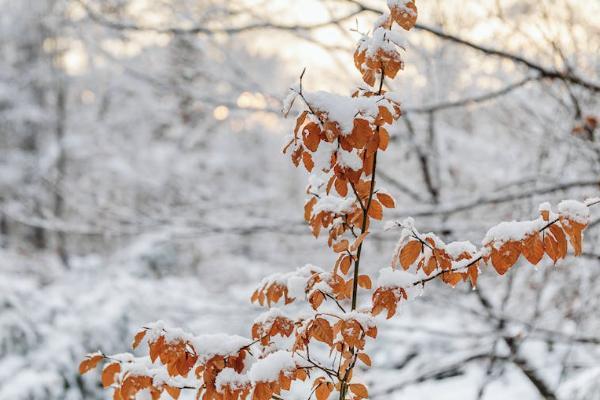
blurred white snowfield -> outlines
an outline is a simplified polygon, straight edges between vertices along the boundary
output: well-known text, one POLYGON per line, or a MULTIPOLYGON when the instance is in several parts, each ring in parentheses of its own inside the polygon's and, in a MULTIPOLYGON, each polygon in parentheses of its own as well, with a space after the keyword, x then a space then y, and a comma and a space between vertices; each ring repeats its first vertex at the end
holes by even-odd
MULTIPOLYGON (((351 29, 368 30, 383 2, 357 0, 256 1, 129 0, 0 0, 0 369, 0 400, 70 400, 111 398, 110 392, 101 390, 96 372, 80 377, 76 368, 85 354, 98 349, 110 354, 128 350, 134 334, 145 324, 159 320, 197 334, 222 332, 246 336, 259 308, 250 304, 249 297, 264 275, 287 272, 308 263, 328 268, 336 261, 302 222, 305 176, 292 168, 280 152, 291 123, 281 117, 281 99, 306 65, 305 85, 310 89, 325 88, 340 91, 359 83, 351 58, 357 34, 351 29)), ((538 203, 598 196, 600 185, 600 95, 597 23, 598 2, 513 0, 505 1, 418 1, 420 23, 407 40, 407 68, 391 89, 401 94, 404 116, 390 132, 390 147, 379 164, 379 184, 396 197, 397 205, 389 220, 412 216, 419 231, 433 231, 446 241, 468 239, 479 246, 488 228, 500 222, 535 217, 538 203)), ((593 209, 582 258, 562 260, 555 268, 547 258, 536 268, 519 264, 502 280, 492 271, 483 271, 477 290, 432 285, 423 296, 401 305, 398 317, 384 323, 372 348, 373 368, 359 372, 373 399, 452 400, 532 399, 600 400, 600 212, 593 209)), ((364 270, 374 273, 389 264, 399 234, 375 223, 365 251, 364 270)))

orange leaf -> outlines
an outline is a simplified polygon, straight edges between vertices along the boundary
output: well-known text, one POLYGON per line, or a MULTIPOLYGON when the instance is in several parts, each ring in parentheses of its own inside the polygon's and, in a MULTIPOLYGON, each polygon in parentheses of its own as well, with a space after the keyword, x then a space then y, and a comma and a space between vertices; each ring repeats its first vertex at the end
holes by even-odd
POLYGON ((321 305, 325 298, 325 297, 322 292, 316 291, 310 296, 309 301, 310 302, 312 307, 316 310, 321 305))
POLYGON ((361 384, 351 384, 350 383, 349 388, 357 397, 362 398, 367 398, 368 396, 368 392, 367 387, 361 384))
POLYGON ((327 400, 329 397, 333 389, 327 383, 323 382, 321 382, 317 388, 316 387, 315 393, 317 400, 327 400))
POLYGON ((446 272, 442 277, 443 282, 444 282, 450 285, 450 286, 454 287, 463 279, 463 275, 461 273, 453 272, 446 272))
POLYGON ((521 250, 521 246, 520 242, 510 241, 505 243, 498 249, 494 249, 491 256, 492 260, 492 264, 500 276, 504 274, 515 264, 519 257, 521 250))
POLYGON ((166 384, 165 389, 167 392, 172 398, 176 400, 179 398, 181 391, 181 389, 167 385, 166 384))
POLYGON ((121 371, 121 367, 119 363, 115 362, 108 365, 104 367, 101 378, 102 384, 105 389, 110 386, 114 383, 115 379, 115 375, 121 371))
POLYGON ((437 267, 437 262, 436 257, 431 256, 427 261, 427 263, 424 263, 422 268, 426 275, 429 276, 437 267))
POLYGON ((368 210, 368 215, 373 218, 377 220, 381 220, 383 217, 383 209, 380 203, 376 200, 372 200, 370 206, 368 210))
POLYGON ((341 197, 345 197, 347 195, 348 191, 348 184, 346 180, 337 178, 335 181, 335 188, 338 193, 341 197))
POLYGON ((360 275, 358 278, 358 285, 366 289, 371 289, 372 285, 372 283, 370 277, 367 275, 360 275))
POLYGON ((387 107, 383 106, 379 106, 378 108, 379 110, 379 114, 381 118, 385 123, 390 124, 393 122, 393 117, 387 107))
POLYGON ((353 129, 351 135, 348 137, 352 140, 354 148, 363 148, 367 143, 369 138, 372 134, 370 123, 366 120, 361 118, 356 118, 353 122, 353 129))
POLYGON ((522 251, 525 257, 531 264, 536 265, 540 262, 544 255, 544 245, 538 232, 526 238, 523 242, 522 251))
POLYGON ((381 127, 379 129, 379 149, 383 151, 387 149, 389 142, 389 134, 385 128, 381 127))
POLYGON ((80 374, 84 374, 90 370, 96 367, 97 365, 104 357, 102 354, 90 354, 92 355, 88 355, 86 359, 81 362, 79 366, 79 372, 80 374))
POLYGON ((307 201, 304 207, 304 217, 305 221, 309 221, 312 214, 312 212, 313 208, 317 201, 317 197, 313 197, 308 201, 307 201))
POLYGON ((317 340, 325 343, 331 345, 333 344, 333 331, 328 321, 322 318, 316 318, 313 322, 310 331, 313 337, 317 340))
POLYGON ((400 262, 402 266, 405 270, 407 269, 415 262, 422 250, 422 243, 417 240, 411 240, 403 247, 400 253, 400 262))
POLYGON ((391 8, 391 14, 395 22, 399 25, 406 30, 410 30, 416 24, 417 16, 417 9, 414 0, 409 1, 411 2, 406 2, 403 7, 395 6, 391 8))
POLYGON ((312 160, 312 156, 307 152, 303 152, 302 155, 302 160, 308 172, 311 172, 314 166, 314 161, 312 160))
POLYGON ((372 363, 370 357, 365 353, 359 353, 357 356, 365 365, 370 366, 371 366, 372 363))
POLYGON ((145 329, 140 331, 135 335, 132 345, 132 347, 133 349, 137 348, 146 334, 146 330, 145 329))
POLYGON ((349 271, 351 264, 351 257, 347 255, 345 255, 342 259, 340 263, 340 270, 345 274, 347 274, 349 271))
POLYGON ((387 208, 394 208, 395 206, 395 202, 393 198, 389 194, 383 193, 377 193, 377 198, 382 205, 387 208))
POLYGON ((559 259, 559 253, 558 244, 556 240, 550 235, 546 234, 543 241, 544 243, 544 249, 547 255, 552 259, 555 264, 558 259, 559 259))
POLYGON ((559 258, 565 258, 567 254, 567 242, 565 233, 557 224, 553 224, 549 226, 550 231, 557 241, 559 254, 559 258))
POLYGON ((298 131, 300 127, 301 127, 305 120, 307 115, 308 115, 308 111, 304 110, 299 116, 296 121, 296 124, 294 130, 294 132, 296 135, 298 131))
POLYGON ((354 242, 350 248, 350 252, 351 250, 353 252, 356 251, 361 244, 369 233, 368 231, 364 232, 354 241, 354 242))
POLYGON ((334 244, 333 247, 334 252, 339 253, 348 250, 349 246, 349 241, 346 239, 345 239, 334 244))
POLYGON ((564 229, 568 236, 571 244, 574 250, 574 255, 578 256, 582 253, 582 233, 586 226, 585 224, 578 223, 573 221, 561 219, 561 224, 563 225, 564 229))
POLYGON ((303 142, 306 148, 313 152, 317 151, 320 141, 320 130, 319 126, 315 123, 311 122, 304 127, 303 134, 303 142))

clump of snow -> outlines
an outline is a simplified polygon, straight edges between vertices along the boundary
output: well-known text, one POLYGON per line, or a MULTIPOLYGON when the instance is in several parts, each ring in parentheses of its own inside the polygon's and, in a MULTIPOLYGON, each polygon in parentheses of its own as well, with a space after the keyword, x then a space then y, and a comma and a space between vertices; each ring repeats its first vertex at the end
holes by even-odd
POLYGON ((412 286, 414 283, 419 281, 419 275, 414 273, 402 270, 396 270, 388 267, 380 270, 379 275, 377 282, 377 287, 386 288, 394 288, 399 287, 404 288, 412 286))
POLYGON ((304 96, 313 109, 326 113, 329 119, 338 123, 343 134, 347 135, 351 133, 353 129, 353 121, 359 115, 367 119, 373 119, 378 115, 378 106, 386 106, 390 104, 382 100, 386 98, 385 96, 359 97, 349 97, 323 91, 316 91, 318 92, 304 93, 304 96))
POLYGON ((363 329, 367 330, 368 328, 376 326, 374 318, 370 314, 362 312, 355 310, 341 314, 337 314, 340 318, 346 321, 351 320, 355 320, 360 324, 363 329))
POLYGON ((215 381, 215 385, 218 391, 223 391, 224 387, 229 387, 233 389, 239 389, 244 387, 250 384, 250 380, 247 375, 241 374, 237 372, 232 368, 225 368, 218 374, 215 381))
POLYGON ((329 171, 331 167, 331 158, 337 147, 337 141, 331 142, 321 141, 317 150, 312 154, 312 158, 315 165, 315 171, 329 171))
POLYGON ((407 7, 407 4, 411 3, 414 0, 387 0, 388 7, 391 9, 393 8, 397 8, 404 12, 409 13, 407 14, 413 15, 415 11, 407 7))
POLYGON ((264 287, 274 283, 277 283, 286 286, 288 289, 288 296, 292 298, 303 298, 305 295, 305 290, 307 282, 314 273, 323 273, 324 271, 318 267, 307 263, 305 266, 298 268, 294 271, 286 273, 279 273, 273 274, 263 279, 258 287, 264 287))
POLYGON ((563 200, 558 205, 558 210, 560 215, 578 223, 585 224, 589 224, 590 212, 588 206, 584 203, 574 200, 563 200))
POLYGON ((354 199, 351 197, 343 198, 338 196, 332 195, 325 195, 317 200, 317 201, 313 208, 313 214, 317 214, 323 211, 328 212, 332 212, 336 214, 342 214, 351 212, 353 208, 354 204, 354 199))
POLYGON ((276 307, 273 307, 258 316, 254 321, 256 323, 265 324, 273 322, 276 319, 282 317, 286 317, 282 310, 276 307))
POLYGON ((544 202, 539 205, 538 210, 540 212, 546 211, 551 212, 551 206, 549 202, 544 202))
POLYGON ((292 353, 281 350, 270 354, 254 363, 249 371, 248 375, 253 382, 271 382, 278 379, 280 372, 285 371, 292 371, 296 369, 296 363, 294 360, 292 353))
POLYGON ((397 45, 405 49, 406 45, 406 41, 401 32, 389 30, 379 26, 373 33, 371 37, 367 36, 362 37, 359 43, 358 50, 366 52, 367 57, 374 57, 380 49, 387 53, 397 53, 396 49, 397 45))
POLYGON ((385 10, 376 20, 374 24, 374 30, 378 28, 383 26, 389 19, 390 15, 390 11, 389 10, 385 10))
POLYGON ((540 218, 532 221, 519 221, 503 222, 489 229, 481 243, 485 246, 493 242, 497 244, 501 244, 510 241, 518 241, 524 239, 525 237, 538 231, 547 223, 540 218))
POLYGON ((471 255, 477 252, 477 248, 469 241, 455 241, 445 245, 445 250, 451 258, 455 259, 459 257, 461 254, 466 253, 471 255))
POLYGON ((356 152, 348 152, 340 149, 337 154, 338 154, 338 165, 349 168, 355 171, 357 171, 361 169, 363 165, 361 158, 357 154, 356 152))
POLYGON ((252 342, 247 338, 237 335, 219 334, 206 334, 193 337, 190 341, 197 354, 204 358, 208 359, 217 355, 227 355, 234 354, 244 347, 249 345, 252 342))

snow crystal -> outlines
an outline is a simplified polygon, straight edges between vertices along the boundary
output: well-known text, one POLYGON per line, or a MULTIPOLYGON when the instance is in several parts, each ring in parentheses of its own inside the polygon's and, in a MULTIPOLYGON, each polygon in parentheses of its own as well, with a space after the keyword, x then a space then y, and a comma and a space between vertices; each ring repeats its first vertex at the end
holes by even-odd
POLYGON ((558 204, 558 210, 561 216, 565 216, 569 219, 582 224, 586 224, 589 223, 590 213, 588 206, 584 203, 574 200, 564 200, 558 204))
POLYGON ((296 369, 296 364, 291 353, 286 351, 278 351, 268 355, 264 358, 259 360, 253 364, 248 374, 253 382, 268 382, 277 380, 281 371, 290 371, 296 369))

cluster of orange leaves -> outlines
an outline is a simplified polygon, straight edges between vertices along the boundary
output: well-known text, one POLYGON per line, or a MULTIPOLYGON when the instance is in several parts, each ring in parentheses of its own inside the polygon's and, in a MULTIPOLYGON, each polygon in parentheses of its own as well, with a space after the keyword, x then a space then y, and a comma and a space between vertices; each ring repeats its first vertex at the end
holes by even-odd
MULTIPOLYGON (((373 51, 360 45, 354 55, 354 62, 357 69, 361 72, 363 80, 370 86, 374 86, 376 81, 376 77, 382 73, 390 79, 394 79, 398 72, 403 69, 404 65, 401 55, 394 46, 380 47, 373 51)), ((414 0, 406 3, 404 7, 397 5, 393 5, 390 9, 390 14, 380 22, 380 28, 384 30, 384 36, 386 31, 391 29, 392 23, 395 22, 401 27, 407 31, 413 28, 416 23, 417 17, 417 9, 414 0)), ((384 37, 384 40, 389 39, 384 37)))
MULTIPOLYGON (((361 224, 366 211, 368 215, 366 220, 367 228, 370 218, 381 220, 383 216, 383 207, 393 208, 395 203, 389 194, 377 193, 377 199, 373 199, 367 209, 366 205, 371 195, 373 180, 366 178, 372 175, 375 153, 379 150, 383 151, 388 147, 389 135, 383 125, 390 125, 401 116, 399 105, 391 100, 385 99, 389 106, 379 105, 377 114, 372 120, 359 116, 354 119, 352 131, 347 135, 343 134, 338 122, 330 120, 326 111, 315 111, 313 118, 308 118, 310 111, 303 111, 297 119, 293 139, 284 150, 285 153, 292 144, 296 148, 292 153, 292 161, 297 167, 301 161, 309 172, 313 170, 314 165, 311 154, 317 151, 321 141, 338 144, 338 149, 349 152, 355 151, 362 162, 361 168, 354 170, 338 163, 337 151, 332 155, 328 169, 332 173, 327 183, 325 193, 330 194, 334 188, 340 197, 345 197, 352 191, 357 197, 356 202, 350 211, 334 212, 324 210, 314 214, 313 210, 319 199, 314 194, 304 206, 304 216, 315 236, 319 236, 321 228, 329 228, 329 245, 344 234, 347 230, 361 224), (339 219, 343 223, 336 223, 339 219)), ((355 96, 362 95, 369 97, 375 95, 371 92, 357 92, 355 96)))
MULTIPOLYGON (((541 228, 518 239, 497 242, 493 240, 486 244, 483 251, 473 253, 465 250, 453 258, 444 248, 444 244, 427 236, 422 236, 415 233, 396 253, 393 264, 407 270, 416 264, 416 271, 421 270, 427 277, 431 277, 433 273, 444 282, 454 287, 460 282, 470 280, 472 285, 476 286, 481 264, 491 264, 499 275, 503 275, 515 265, 521 255, 532 265, 538 265, 546 254, 554 263, 568 255, 568 242, 570 242, 574 255, 579 256, 582 251, 582 241, 583 231, 588 226, 565 215, 561 215, 551 220, 549 211, 545 210, 540 213, 544 223, 541 228), (425 254, 425 249, 429 249, 428 255, 425 254)), ((408 299, 407 287, 380 287, 372 294, 372 314, 377 315, 386 309, 388 319, 394 316, 399 302, 408 299)))
POLYGON ((493 243, 488 244, 489 253, 483 257, 484 262, 490 260, 496 271, 501 275, 505 274, 516 262, 521 254, 526 258, 529 263, 536 265, 541 261, 545 254, 555 263, 559 260, 563 259, 567 256, 568 248, 567 238, 570 243, 576 256, 580 255, 582 251, 582 234, 587 225, 568 218, 565 216, 561 216, 551 221, 548 211, 542 211, 542 219, 548 223, 541 229, 528 235, 520 240, 512 240, 504 242, 498 247, 493 243))

